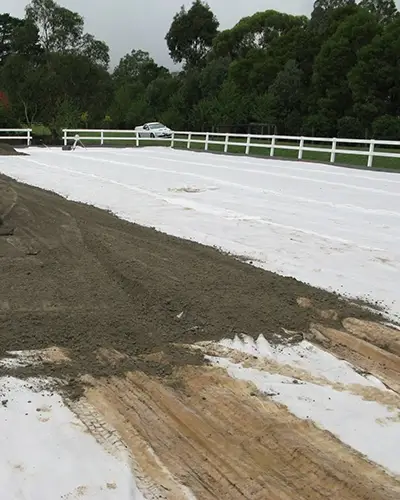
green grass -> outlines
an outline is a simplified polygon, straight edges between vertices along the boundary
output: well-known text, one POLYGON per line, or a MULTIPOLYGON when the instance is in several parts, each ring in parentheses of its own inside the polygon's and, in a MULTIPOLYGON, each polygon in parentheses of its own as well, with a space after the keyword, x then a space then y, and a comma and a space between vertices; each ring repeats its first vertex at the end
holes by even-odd
MULTIPOLYGON (((304 151, 302 160, 329 163, 330 159, 330 145, 319 142, 305 141, 305 147, 311 147, 327 149, 327 152, 311 151, 304 151)), ((373 167, 377 168, 399 170, 400 172, 400 149, 386 148, 376 148, 376 152, 391 152, 399 154, 399 158, 374 157, 373 163, 373 167)), ((336 154, 335 163, 344 165, 355 166, 367 166, 367 156, 341 153, 342 154, 336 154)), ((282 146, 298 146, 299 142, 277 141, 275 145, 274 157, 284 159, 292 159, 296 160, 298 156, 298 151, 282 149, 282 146)), ((134 134, 121 131, 116 133, 111 134, 115 137, 132 137, 132 140, 104 140, 104 146, 135 147, 136 143, 134 134)), ((237 143, 239 145, 229 145, 226 153, 244 155, 246 150, 246 138, 232 136, 229 141, 237 143)), ((91 145, 100 145, 100 132, 80 132, 79 134, 84 144, 91 145), (98 139, 85 139, 85 137, 98 137, 98 139)), ((171 140, 151 140, 140 138, 139 147, 154 146, 171 146, 171 140)), ((249 153, 251 156, 266 157, 270 157, 270 148, 255 145, 250 147, 249 153)), ((368 151, 368 145, 360 144, 356 147, 349 147, 344 144, 339 144, 336 149, 347 150, 351 150, 368 151)), ((174 147, 178 149, 187 149, 187 136, 183 136, 176 135, 177 139, 185 139, 185 142, 175 142, 174 147)), ((213 152, 224 152, 224 144, 209 144, 208 151, 213 152)), ((199 143, 191 142, 190 150, 204 150, 206 145, 199 143)), ((266 145, 270 145, 270 140, 266 139, 258 140, 253 137, 251 142, 266 145)), ((223 142, 224 138, 210 135, 210 140, 223 142)), ((193 136, 193 140, 205 140, 205 134, 203 135, 193 136)), ((105 135, 111 135, 110 132, 105 132, 105 135)))

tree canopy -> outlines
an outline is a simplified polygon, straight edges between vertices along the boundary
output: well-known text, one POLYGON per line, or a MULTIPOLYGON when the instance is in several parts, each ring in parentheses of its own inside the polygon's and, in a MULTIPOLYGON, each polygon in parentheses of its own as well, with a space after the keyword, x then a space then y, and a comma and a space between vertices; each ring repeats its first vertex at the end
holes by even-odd
POLYGON ((217 33, 219 23, 209 6, 200 0, 195 0, 188 12, 183 5, 180 12, 175 15, 169 31, 166 36, 166 39, 172 60, 179 63, 184 62, 187 67, 201 64, 204 60, 210 48, 217 33))
POLYGON ((31 0, 23 20, 4 12, 0 16, 0 125, 44 125, 58 136, 62 127, 98 127, 131 128, 146 121, 159 120, 176 129, 199 130, 227 129, 253 123, 267 124, 282 134, 308 134, 338 136, 397 138, 400 130, 400 18, 394 0, 316 0, 310 17, 292 15, 272 10, 253 13, 230 28, 220 31, 218 20, 207 3, 195 0, 188 9, 183 7, 174 17, 165 39, 171 57, 182 69, 171 71, 157 63, 148 52, 134 46, 113 69, 109 69, 110 56, 107 44, 86 31, 83 17, 51 0, 31 0))

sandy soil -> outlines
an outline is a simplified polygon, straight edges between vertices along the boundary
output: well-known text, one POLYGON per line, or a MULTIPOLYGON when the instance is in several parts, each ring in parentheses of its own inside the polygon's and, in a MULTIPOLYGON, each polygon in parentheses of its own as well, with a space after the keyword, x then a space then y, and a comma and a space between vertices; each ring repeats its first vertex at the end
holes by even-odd
POLYGON ((171 387, 143 374, 133 373, 123 379, 114 377, 94 384, 87 392, 87 399, 113 426, 132 450, 142 450, 136 457, 140 469, 157 484, 162 484, 166 490, 164 496, 169 499, 187 498, 182 492, 181 484, 189 488, 196 498, 207 499, 323 499, 329 497, 340 499, 396 499, 400 493, 400 484, 340 442, 330 434, 317 428, 313 423, 297 419, 286 408, 254 392, 252 385, 232 380, 220 369, 182 366, 176 376, 179 383, 177 387, 171 387))
POLYGON ((348 318, 342 322, 346 329, 345 331, 325 327, 317 324, 311 326, 310 332, 306 334, 307 338, 321 345, 338 357, 346 360, 363 371, 376 376, 390 389, 400 395, 400 358, 398 353, 400 338, 400 331, 396 329, 370 322, 361 321, 354 318, 348 318))
POLYGON ((10 229, 0 234, 0 356, 16 350, 38 350, 37 358, 20 366, 2 365, 1 374, 51 376, 63 378, 71 406, 103 446, 126 446, 132 450, 136 470, 151 498, 188 499, 191 493, 200 499, 365 499, 394 499, 400 496, 399 482, 310 422, 299 420, 284 407, 255 392, 253 386, 230 379, 224 371, 206 364, 201 350, 189 347, 197 342, 214 341, 242 332, 255 337, 262 332, 270 342, 279 341, 295 342, 306 337, 381 378, 387 386, 398 392, 400 379, 398 330, 375 324, 380 317, 334 295, 299 282, 257 269, 212 249, 119 220, 111 214, 62 199, 56 195, 0 178, 0 205, 2 226, 10 229))

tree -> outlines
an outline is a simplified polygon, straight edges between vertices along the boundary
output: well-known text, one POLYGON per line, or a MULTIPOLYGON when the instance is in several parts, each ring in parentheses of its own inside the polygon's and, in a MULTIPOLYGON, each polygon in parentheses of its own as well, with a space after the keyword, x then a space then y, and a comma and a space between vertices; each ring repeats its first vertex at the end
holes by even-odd
POLYGON ((150 56, 149 53, 141 50, 132 50, 130 53, 125 55, 120 61, 113 73, 113 78, 117 86, 127 83, 132 83, 136 81, 146 86, 153 80, 159 77, 167 76, 169 73, 166 68, 158 66, 150 56))
POLYGON ((219 58, 213 59, 201 70, 198 83, 203 97, 214 97, 218 92, 228 76, 230 63, 232 61, 227 57, 219 58))
POLYGON ((302 105, 304 101, 305 94, 303 86, 303 73, 294 60, 289 60, 282 71, 278 73, 277 77, 269 89, 270 103, 270 119, 277 125, 279 130, 287 134, 298 134, 301 128, 302 116, 302 105))
POLYGON ((355 4, 357 0, 315 0, 313 7, 312 17, 318 12, 323 12, 332 11, 339 8, 344 7, 348 5, 355 4))
POLYGON ((66 52, 75 48, 80 41, 83 35, 84 23, 82 16, 59 5, 53 0, 33 0, 26 6, 26 18, 31 21, 37 26, 41 43, 46 53, 55 52, 66 52))
POLYGON ((111 77, 104 69, 93 63, 82 55, 53 53, 48 60, 26 58, 21 55, 13 55, 9 57, 4 65, 0 75, 0 81, 3 87, 7 92, 16 114, 22 122, 30 125, 35 122, 39 122, 54 125, 59 107, 66 101, 78 109, 80 113, 87 110, 93 124, 101 121, 109 104, 109 100, 112 93, 111 77))
POLYGON ((145 114, 143 110, 148 106, 145 99, 145 87, 140 82, 136 81, 137 82, 126 82, 114 87, 115 88, 111 105, 108 109, 108 113, 111 117, 112 121, 116 126, 118 128, 131 128, 128 124, 128 116, 129 112, 132 120, 132 109, 137 108, 139 117, 137 123, 133 126, 135 126, 143 120, 139 119, 145 114))
POLYGON ((400 135, 400 118, 397 116, 384 115, 379 117, 372 123, 373 134, 374 139, 391 140, 397 141, 400 135))
POLYGON ((49 125, 55 130, 59 131, 63 128, 75 128, 79 126, 80 118, 79 113, 79 109, 77 103, 72 99, 68 97, 58 99, 57 105, 56 112, 53 119, 49 125))
POLYGON ((263 123, 267 123, 275 126, 274 119, 272 115, 272 100, 271 95, 267 92, 261 94, 254 97, 254 103, 252 111, 252 115, 255 121, 263 123))
POLYGON ((30 125, 34 122, 39 113, 41 105, 45 100, 44 89, 48 80, 45 68, 34 60, 28 60, 23 56, 16 54, 8 56, 3 66, 0 74, 2 87, 6 90, 12 104, 15 116, 17 116, 21 122, 30 125))
POLYGON ((73 101, 81 112, 88 112, 89 118, 89 123, 94 125, 101 122, 108 107, 112 93, 112 82, 110 74, 103 68, 93 62, 83 55, 71 53, 64 54, 56 53, 52 53, 49 62, 50 68, 48 72, 50 78, 48 91, 47 108, 49 116, 53 113, 59 99, 67 96, 73 101))
POLYGON ((132 128, 146 121, 161 121, 176 129, 211 130, 221 125, 232 126, 256 121, 276 125, 281 133, 363 137, 366 129, 372 125, 375 137, 397 137, 400 112, 400 20, 393 0, 316 0, 311 19, 271 10, 256 13, 239 20, 234 27, 218 33, 219 24, 209 6, 200 0, 195 0, 190 7, 177 13, 166 36, 167 45, 174 61, 183 63, 183 69, 172 73, 156 63, 149 53, 136 49, 124 56, 111 74, 108 70, 109 50, 108 45, 86 32, 82 16, 61 6, 54 0, 31 0, 24 19, 14 18, 8 14, 0 14, 0 123, 21 123, 29 125, 37 122, 50 127, 55 136, 65 126, 132 128), (5 107, 1 96, 7 96, 9 104, 5 107))
POLYGON ((122 58, 113 73, 112 77, 114 84, 114 98, 108 112, 114 124, 118 124, 118 127, 133 127, 145 121, 157 119, 158 114, 164 111, 168 105, 169 93, 174 91, 170 85, 171 75, 167 69, 157 65, 147 52, 140 50, 133 50, 122 58))
POLYGON ((132 129, 136 126, 143 123, 149 121, 153 121, 157 119, 152 115, 147 103, 144 97, 139 95, 131 102, 126 115, 126 124, 128 128, 132 129))
POLYGON ((376 18, 367 11, 360 9, 357 13, 346 18, 339 26, 335 33, 323 44, 314 64, 313 73, 313 92, 314 112, 318 110, 328 114, 335 122, 344 115, 351 113, 353 102, 352 94, 347 75, 357 63, 358 53, 364 46, 368 46, 372 40, 380 31, 376 18))
POLYGON ((15 18, 7 14, 0 14, 0 66, 4 63, 7 57, 13 54, 22 54, 30 57, 34 57, 40 54, 38 32, 34 24, 26 20, 15 18))
POLYGON ((183 130, 184 128, 184 123, 185 123, 181 114, 178 109, 174 107, 170 107, 160 115, 160 120, 161 122, 166 124, 170 127, 175 130, 183 130))
POLYGON ((200 73, 200 69, 194 67, 186 71, 182 78, 179 90, 184 97, 186 105, 189 108, 196 105, 200 101, 202 97, 201 89, 199 85, 200 73))
POLYGON ((356 7, 356 0, 316 0, 313 6, 313 10, 311 16, 311 25, 313 29, 320 33, 325 33, 329 24, 329 18, 333 12, 343 9, 356 7))
POLYGON ((119 83, 124 83, 135 80, 139 79, 141 70, 144 64, 148 63, 153 61, 148 52, 140 50, 132 50, 131 53, 125 55, 120 61, 113 73, 113 78, 119 83))
POLYGON ((11 110, 3 106, 1 102, 0 103, 0 128, 16 128, 20 127, 20 123, 19 122, 12 113, 11 110))
POLYGON ((194 130, 204 131, 205 130, 209 130, 218 125, 218 121, 219 117, 217 114, 218 104, 215 98, 210 97, 203 99, 196 104, 192 109, 189 118, 194 130))
POLYGON ((108 68, 110 60, 109 51, 109 47, 105 42, 95 39, 92 35, 88 34, 84 34, 81 39, 80 43, 77 48, 79 53, 86 57, 92 62, 106 69, 108 68))
POLYGON ((23 24, 22 20, 13 17, 8 14, 1 14, 0 17, 0 64, 4 63, 7 56, 11 54, 13 50, 13 41, 15 30, 23 24))
POLYGON ((44 52, 40 44, 39 35, 38 30, 34 23, 29 20, 25 19, 14 29, 11 44, 12 53, 21 55, 27 58, 34 59, 40 58, 44 52))
POLYGON ((215 39, 213 45, 213 52, 218 57, 224 57, 228 56, 233 58, 246 57, 249 52, 258 49, 262 49, 267 50, 280 38, 285 36, 292 30, 296 28, 305 28, 307 24, 307 18, 304 16, 295 16, 278 12, 274 10, 267 10, 242 19, 232 29, 221 32, 215 39))
POLYGON ((243 95, 233 81, 227 80, 223 85, 214 102, 214 106, 215 112, 213 117, 214 119, 214 123, 222 125, 234 125, 242 123, 247 123, 251 117, 253 97, 252 95, 243 95))
POLYGON ((56 52, 65 54, 72 53, 83 55, 89 58, 92 62, 107 68, 109 63, 109 47, 103 42, 96 40, 92 35, 84 33, 84 18, 79 14, 61 6, 53 0, 31 0, 31 2, 26 8, 26 19, 32 23, 37 27, 39 35, 39 39, 47 57, 52 53, 56 52))
POLYGON ((337 135, 338 137, 349 138, 363 138, 363 130, 362 125, 360 121, 357 117, 351 116, 344 116, 338 120, 337 131, 338 129, 337 135))
POLYGON ((146 87, 152 83, 155 79, 164 78, 169 79, 170 75, 169 71, 165 67, 157 65, 153 60, 149 62, 144 64, 141 69, 140 76, 140 80, 142 84, 146 87))
POLYGON ((334 137, 336 130, 336 125, 332 117, 328 115, 323 112, 317 111, 317 112, 308 116, 304 117, 303 122, 302 132, 304 135, 316 137, 334 137))
POLYGON ((7 94, 4 92, 0 91, 0 106, 2 110, 8 110, 9 108, 9 100, 7 94))
POLYGON ((393 21, 397 18, 399 14, 394 0, 361 0, 360 5, 361 7, 366 9, 377 16, 379 22, 386 24, 393 21))
POLYGON ((277 74, 281 68, 278 61, 270 54, 261 49, 253 49, 244 57, 238 58, 231 63, 229 70, 229 79, 233 81, 243 94, 249 94, 253 92, 260 93, 266 92, 274 80, 277 74))
POLYGON ((158 117, 167 110, 170 104, 170 99, 173 94, 179 90, 179 82, 174 78, 169 75, 167 76, 161 76, 152 80, 146 88, 145 97, 149 107, 154 117, 158 117))
POLYGON ((184 62, 187 67, 194 66, 204 63, 205 57, 212 46, 213 40, 218 32, 219 23, 209 6, 200 0, 195 0, 188 12, 183 5, 180 12, 175 15, 170 28, 166 36, 167 43, 172 60, 177 63, 184 62))
POLYGON ((349 74, 349 81, 355 105, 353 109, 366 126, 381 115, 400 115, 400 63, 399 59, 400 49, 400 18, 389 24, 384 31, 373 39, 372 43, 364 47, 359 53, 357 63, 349 74))
POLYGON ((234 27, 219 34, 214 41, 212 54, 214 59, 221 58, 232 61, 229 70, 229 78, 239 87, 241 92, 248 94, 254 92, 261 94, 265 93, 274 80, 278 72, 282 70, 287 60, 298 58, 311 66, 315 53, 315 43, 308 37, 303 35, 307 30, 307 18, 303 16, 294 16, 277 12, 273 10, 267 10, 242 19, 234 27))
POLYGON ((110 128, 112 121, 112 117, 108 114, 106 114, 103 119, 102 124, 104 128, 109 129, 111 129, 110 128))

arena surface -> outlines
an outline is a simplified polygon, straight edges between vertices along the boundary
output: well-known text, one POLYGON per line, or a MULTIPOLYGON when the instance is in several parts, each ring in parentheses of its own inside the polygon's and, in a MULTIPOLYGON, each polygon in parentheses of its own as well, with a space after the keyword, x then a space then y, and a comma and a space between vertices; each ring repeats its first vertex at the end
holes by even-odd
POLYGON ((400 437, 400 331, 386 322, 398 321, 400 310, 399 270, 400 266, 400 178, 395 174, 338 168, 329 166, 196 153, 162 148, 126 149, 79 149, 69 152, 53 149, 30 148, 27 156, 0 156, 0 203, 1 326, 2 448, 14 451, 4 454, 0 484, 14 498, 55 498, 276 499, 394 499, 400 497, 398 445, 400 437), (39 456, 42 469, 54 460, 69 471, 64 481, 32 471, 39 456), (385 314, 358 306, 360 300, 343 301, 329 290, 382 307, 385 314), (62 198, 33 186, 58 193, 62 198))

